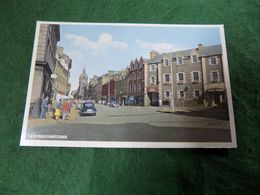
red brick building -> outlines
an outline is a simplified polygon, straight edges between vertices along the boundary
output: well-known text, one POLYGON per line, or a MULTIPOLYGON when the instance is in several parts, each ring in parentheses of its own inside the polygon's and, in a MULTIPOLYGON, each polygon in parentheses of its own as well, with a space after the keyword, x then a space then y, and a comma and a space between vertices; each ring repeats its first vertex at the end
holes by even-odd
POLYGON ((138 59, 133 60, 135 61, 131 61, 128 70, 128 103, 131 105, 144 105, 144 69, 145 61, 142 57, 138 60, 138 59))
POLYGON ((111 79, 109 82, 103 85, 102 86, 102 96, 104 100, 110 101, 114 101, 115 99, 115 81, 111 79))

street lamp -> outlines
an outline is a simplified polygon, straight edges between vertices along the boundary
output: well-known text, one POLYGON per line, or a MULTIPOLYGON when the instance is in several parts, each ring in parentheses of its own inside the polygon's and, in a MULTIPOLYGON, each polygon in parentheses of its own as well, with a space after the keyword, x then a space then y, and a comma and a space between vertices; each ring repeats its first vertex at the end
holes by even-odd
POLYGON ((122 95, 122 91, 120 90, 119 94, 120 92, 120 103, 122 106, 122 98, 123 100, 122 95))
POLYGON ((51 79, 50 80, 52 84, 53 96, 54 99, 54 94, 56 96, 55 92, 56 93, 57 92, 56 85, 55 87, 56 83, 57 75, 55 74, 51 74, 51 79))

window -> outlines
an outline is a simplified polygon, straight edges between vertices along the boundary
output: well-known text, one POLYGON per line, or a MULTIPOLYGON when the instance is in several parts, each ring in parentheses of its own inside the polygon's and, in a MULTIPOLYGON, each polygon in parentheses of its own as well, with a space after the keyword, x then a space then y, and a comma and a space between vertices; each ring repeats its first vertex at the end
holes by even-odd
POLYGON ((197 55, 192 55, 192 63, 197 63, 198 62, 198 58, 197 55))
POLYGON ((199 72, 193 72, 193 81, 198 81, 199 79, 199 72))
POLYGON ((130 94, 132 91, 132 85, 130 85, 129 88, 130 94))
POLYGON ((177 64, 179 65, 183 64, 183 60, 182 57, 178 57, 177 60, 177 64))
POLYGON ((215 56, 213 57, 211 57, 207 60, 209 60, 209 64, 211 65, 215 65, 219 62, 217 62, 217 57, 215 56))
POLYGON ((150 77, 150 83, 151 85, 155 85, 155 77, 150 77))
POLYGON ((144 90, 144 84, 142 83, 140 85, 142 93, 144 90))
POLYGON ((194 96, 197 97, 201 96, 200 95, 200 91, 199 90, 195 90, 194 92, 194 96))
POLYGON ((179 98, 183 98, 185 95, 183 90, 179 91, 179 98))
POLYGON ((211 79, 212 82, 218 82, 218 72, 216 71, 211 72, 212 75, 210 76, 212 76, 211 79))
POLYGON ((142 80, 143 79, 143 75, 142 72, 139 76, 139 79, 142 80))
POLYGON ((155 65, 153 64, 151 65, 150 66, 150 71, 155 71, 155 65))
POLYGON ((165 74, 164 77, 165 82, 169 82, 170 80, 170 74, 165 74))
POLYGON ((178 73, 178 75, 179 81, 183 81, 184 80, 184 76, 183 73, 178 73))
POLYGON ((165 59, 165 65, 168 66, 169 64, 168 63, 168 59, 165 59))
POLYGON ((166 98, 170 98, 170 91, 166 90, 168 91, 165 91, 165 96, 166 98))

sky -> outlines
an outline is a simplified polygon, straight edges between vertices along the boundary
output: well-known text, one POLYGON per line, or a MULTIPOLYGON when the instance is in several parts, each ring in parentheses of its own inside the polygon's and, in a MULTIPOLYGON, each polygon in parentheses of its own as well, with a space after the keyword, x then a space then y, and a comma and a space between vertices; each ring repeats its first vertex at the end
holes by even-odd
POLYGON ((70 82, 73 90, 77 89, 79 81, 79 76, 82 72, 82 71, 85 66, 89 79, 95 75, 101 76, 109 70, 123 70, 129 65, 132 59, 143 57, 148 60, 150 51, 155 50, 160 53, 169 52, 194 48, 200 43, 206 46, 220 44, 220 33, 218 27, 202 27, 183 27, 133 26, 119 26, 115 25, 111 26, 105 25, 83 25, 61 24, 60 29, 61 38, 57 45, 63 47, 65 52, 72 60, 72 67, 70 71, 70 82))

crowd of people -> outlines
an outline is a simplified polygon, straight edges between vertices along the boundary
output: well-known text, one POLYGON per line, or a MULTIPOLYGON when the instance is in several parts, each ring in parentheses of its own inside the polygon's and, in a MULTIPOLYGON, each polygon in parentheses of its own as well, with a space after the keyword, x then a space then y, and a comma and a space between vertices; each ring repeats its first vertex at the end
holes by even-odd
POLYGON ((41 119, 46 118, 52 118, 56 120, 58 120, 63 119, 61 120, 69 119, 71 111, 71 108, 72 110, 74 104, 73 100, 65 99, 52 99, 48 97, 47 97, 41 101, 40 112, 40 117, 41 119))

